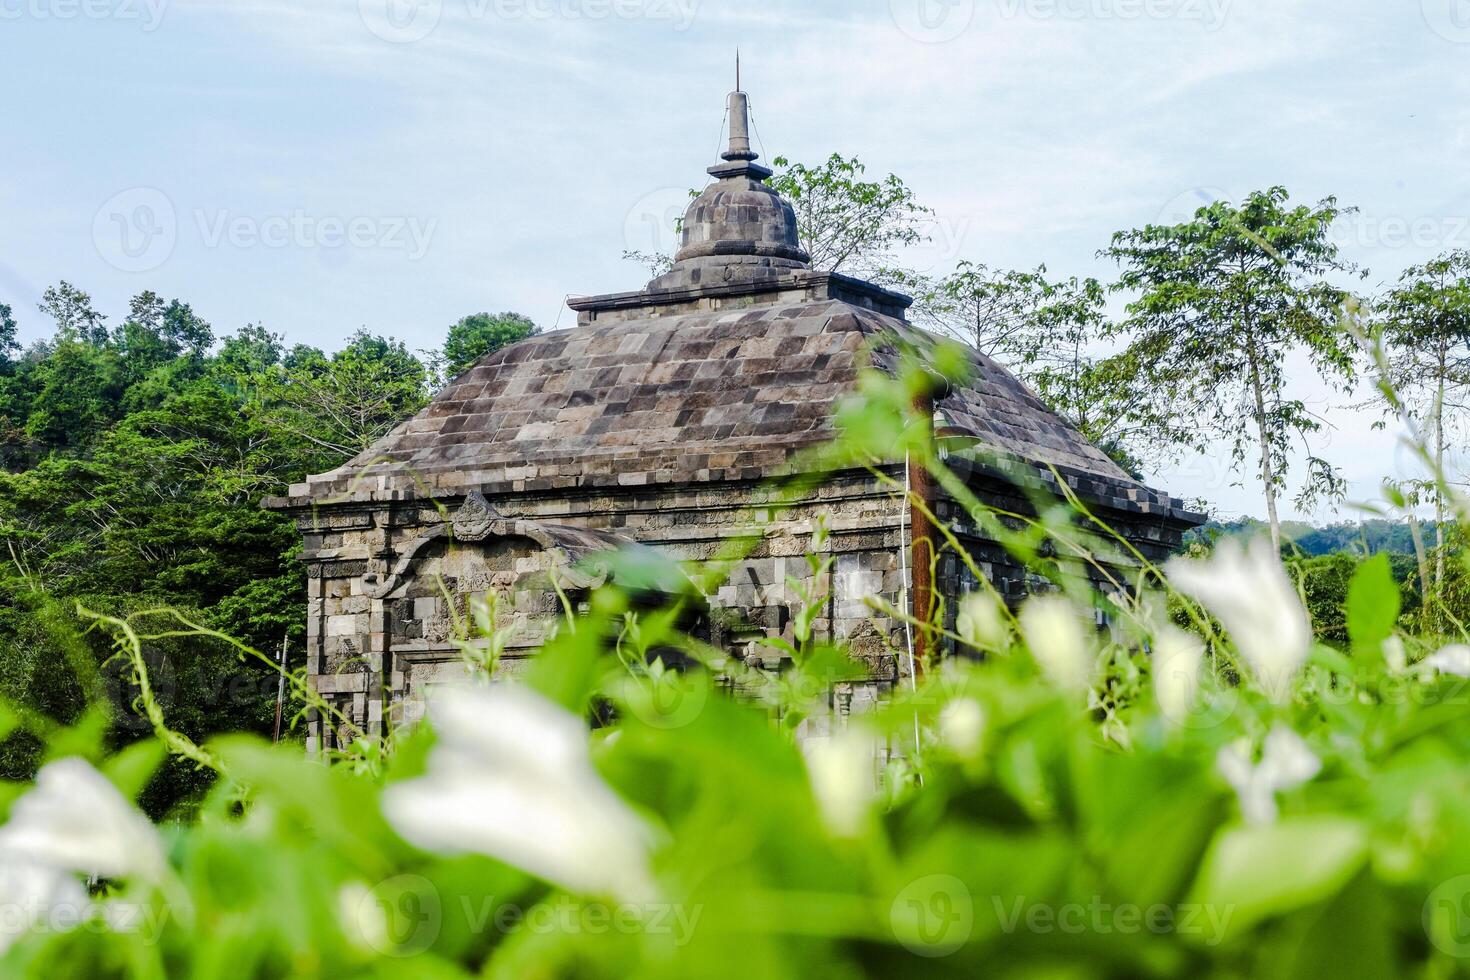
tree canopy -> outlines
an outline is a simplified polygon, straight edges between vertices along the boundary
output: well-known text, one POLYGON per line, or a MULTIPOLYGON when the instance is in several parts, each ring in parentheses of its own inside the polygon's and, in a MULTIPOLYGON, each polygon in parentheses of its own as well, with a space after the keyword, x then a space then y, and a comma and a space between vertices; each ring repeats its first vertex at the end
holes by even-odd
POLYGON ((515 312, 502 312, 494 315, 482 312, 463 317, 450 327, 443 349, 443 373, 446 381, 463 372, 488 353, 535 334, 539 328, 528 318, 515 312))
MULTIPOLYGON (((1303 351, 1327 382, 1345 388, 1353 378, 1355 349, 1339 323, 1349 294, 1328 277, 1349 271, 1328 231, 1344 210, 1330 196, 1312 205, 1291 205, 1284 187, 1251 193, 1240 205, 1222 201, 1202 208, 1186 223, 1119 232, 1103 254, 1121 265, 1118 288, 1134 293, 1125 325, 1142 383, 1168 387, 1196 420, 1199 442, 1212 435, 1224 438, 1238 466, 1254 455, 1274 544, 1280 545, 1277 499, 1286 482, 1290 443, 1320 430, 1324 425, 1303 401, 1286 394, 1287 355, 1303 351)), ((1332 465, 1307 449, 1307 474, 1297 499, 1303 505, 1341 493, 1342 483, 1332 465)))
MULTIPOLYGON (((358 330, 334 353, 287 341, 259 324, 247 324, 217 342, 213 327, 186 302, 142 290, 110 329, 86 293, 65 282, 46 290, 40 309, 55 325, 51 336, 20 351, 16 316, 0 306, 0 694, 13 703, 37 705, 64 721, 82 708, 84 691, 55 680, 54 657, 67 648, 107 665, 111 650, 81 628, 76 604, 117 612, 166 605, 259 649, 276 651, 284 639, 299 650, 305 604, 303 571, 293 558, 301 543, 294 522, 258 507, 262 498, 351 458, 428 401, 433 381, 431 366, 398 339, 358 330)), ((233 647, 196 642, 153 650, 168 685, 162 696, 171 712, 192 735, 267 723, 275 693, 274 679, 238 662, 233 647)), ((535 329, 517 313, 459 320, 444 347, 450 356, 470 359, 535 329)), ((11 741, 0 755, 0 774, 19 774, 32 763, 26 745, 11 741)))

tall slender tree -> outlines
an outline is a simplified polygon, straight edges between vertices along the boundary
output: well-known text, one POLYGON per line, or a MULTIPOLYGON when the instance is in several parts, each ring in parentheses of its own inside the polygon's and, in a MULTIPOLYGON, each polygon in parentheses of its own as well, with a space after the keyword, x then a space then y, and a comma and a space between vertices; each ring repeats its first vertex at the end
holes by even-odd
POLYGON ((1160 385, 1139 383, 1136 356, 1107 349, 1106 338, 1113 332, 1107 308, 1107 288, 1092 278, 1048 279, 1045 266, 1023 271, 999 269, 962 261, 951 274, 937 279, 906 273, 898 274, 897 285, 916 296, 912 316, 917 322, 963 341, 1003 365, 1033 388, 1052 408, 1070 420, 1083 435, 1136 477, 1146 462, 1162 461, 1192 442, 1192 434, 1160 385))
POLYGON ((1311 205, 1291 206, 1284 187, 1251 193, 1240 205, 1220 201, 1198 210, 1187 223, 1119 232, 1101 254, 1121 264, 1120 288, 1138 291, 1123 327, 1133 339, 1129 349, 1145 370, 1144 379, 1167 383, 1200 422, 1229 443, 1237 467, 1254 454, 1274 545, 1281 545, 1278 498, 1285 485, 1292 439, 1298 437, 1306 448, 1307 474, 1297 499, 1302 507, 1342 492, 1344 483, 1330 464, 1312 452, 1306 438, 1324 425, 1301 400, 1287 396, 1285 371, 1287 354, 1303 350, 1326 383, 1350 388, 1354 375, 1353 348, 1338 322, 1348 294, 1327 277, 1351 271, 1330 236, 1330 226, 1345 210, 1331 196, 1311 205))
POLYGON ((1433 457, 1434 474, 1421 485, 1433 500, 1436 528, 1436 545, 1432 592, 1437 597, 1444 584, 1447 505, 1446 491, 1452 475, 1446 469, 1446 454, 1451 434, 1463 423, 1470 390, 1470 250, 1453 250, 1421 265, 1409 267, 1376 305, 1376 322, 1389 358, 1390 380, 1406 406, 1421 420, 1433 457))

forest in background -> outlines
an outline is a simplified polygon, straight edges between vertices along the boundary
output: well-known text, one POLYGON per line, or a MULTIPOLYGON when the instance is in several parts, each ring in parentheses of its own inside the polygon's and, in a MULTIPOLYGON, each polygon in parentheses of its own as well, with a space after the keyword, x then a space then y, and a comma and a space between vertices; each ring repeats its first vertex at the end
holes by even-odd
MULTIPOLYGON (((164 605, 261 650, 301 650, 305 586, 294 522, 259 508, 260 499, 346 461, 425 404, 437 386, 488 351, 534 333, 534 323, 514 313, 470 315, 450 327, 440 349, 413 352, 402 341, 358 331, 335 353, 288 342, 259 324, 248 324, 221 338, 185 301, 141 291, 119 317, 100 313, 87 293, 64 281, 46 292, 40 313, 55 324, 50 337, 20 350, 15 312, 0 305, 0 695, 49 719, 74 720, 85 699, 66 658, 101 664, 105 683, 131 727, 123 725, 123 738, 147 729, 136 710, 126 667, 110 658, 109 639, 86 632, 76 606, 120 615, 164 605)), ((155 642, 147 652, 169 717, 192 738, 231 728, 270 731, 277 688, 273 672, 241 661, 227 644, 196 640, 188 643, 155 642)), ((0 747, 0 776, 24 777, 34 770, 37 741, 16 736, 0 747)))
MULTIPOLYGON (((896 175, 870 181, 860 161, 834 156, 814 167, 779 159, 774 185, 794 206, 802 241, 817 268, 863 276, 913 294, 912 320, 1000 360, 1130 472, 1189 450, 1227 454, 1239 478, 1259 482, 1270 520, 1209 524, 1191 536, 1191 548, 1206 551, 1217 534, 1269 533, 1292 564, 1321 639, 1341 640, 1346 587, 1360 558, 1386 550, 1408 615, 1420 615, 1425 594, 1439 597, 1434 629, 1470 616, 1470 590, 1441 486, 1428 479, 1385 487, 1388 500, 1430 507, 1435 517, 1414 524, 1379 519, 1311 527, 1276 518, 1276 499, 1288 490, 1289 446, 1323 430, 1326 421, 1288 393, 1281 367, 1290 351, 1306 351, 1325 382, 1351 395, 1365 364, 1342 320, 1362 318, 1381 341, 1392 391, 1378 393, 1385 415, 1415 424, 1433 468, 1441 471, 1470 373, 1470 255, 1454 252, 1414 269, 1376 296, 1355 296, 1339 283, 1365 274, 1339 259, 1329 228, 1347 209, 1332 199, 1297 206, 1280 187, 1201 208, 1189 222, 1119 232, 1102 252, 1120 266, 1117 282, 1052 277, 1046 269, 1002 270, 963 260, 944 276, 921 275, 896 263, 903 248, 922 240, 932 215, 896 175), (1113 318, 1109 296, 1127 296, 1127 317, 1113 318)), ((263 651, 300 650, 304 589, 297 533, 289 521, 259 509, 259 500, 349 459, 424 405, 438 387, 489 351, 536 332, 533 322, 515 313, 468 315, 450 327, 440 348, 415 351, 400 339, 360 330, 334 353, 295 343, 253 322, 221 336, 186 300, 140 291, 123 311, 102 313, 84 290, 64 281, 46 290, 38 311, 0 309, 0 693, 48 718, 71 719, 82 701, 71 671, 57 669, 62 657, 101 665, 109 687, 142 729, 127 679, 104 638, 85 631, 78 607, 119 615, 166 606, 263 651), (50 335, 21 349, 18 318, 40 316, 50 335)), ((273 673, 243 664, 229 645, 160 640, 147 649, 170 722, 193 738, 241 726, 269 730, 276 693, 273 673)), ((1296 497, 1304 505, 1341 498, 1343 484, 1332 462, 1309 452, 1296 497)), ((0 775, 24 776, 34 769, 36 741, 17 736, 0 748, 0 775)), ((628 254, 658 272, 671 257, 628 254)))

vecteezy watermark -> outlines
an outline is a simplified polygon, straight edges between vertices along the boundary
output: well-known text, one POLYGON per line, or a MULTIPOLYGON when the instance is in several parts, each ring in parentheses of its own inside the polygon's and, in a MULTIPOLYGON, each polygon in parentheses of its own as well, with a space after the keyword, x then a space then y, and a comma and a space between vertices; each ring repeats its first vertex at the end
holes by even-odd
POLYGON ((480 933, 490 930, 506 935, 524 932, 599 935, 615 934, 669 936, 676 947, 686 945, 692 938, 703 912, 703 904, 687 905, 680 903, 607 903, 578 901, 564 895, 554 900, 527 907, 498 901, 491 895, 475 900, 462 896, 460 905, 472 933, 480 933))
POLYGON ((123 900, 44 901, 38 898, 29 898, 19 901, 0 902, 0 935, 12 938, 25 934, 57 933, 75 930, 130 934, 138 936, 145 945, 152 945, 158 942, 170 916, 170 908, 165 904, 139 903, 123 900))
POLYGON ((974 19, 976 4, 975 0, 889 0, 890 13, 895 24, 904 34, 921 43, 940 43, 952 40, 964 33, 974 19))
MULTIPOLYGON (((152 722, 142 701, 136 664, 127 654, 116 653, 104 663, 98 673, 113 708, 111 721, 114 729, 126 732, 140 732, 152 728, 152 722)), ((145 644, 141 649, 141 661, 146 672, 152 695, 156 702, 170 707, 178 686, 176 675, 171 658, 163 651, 145 644)))
MULTIPOLYGON (((438 225, 437 218, 364 215, 354 216, 318 215, 301 208, 263 216, 238 214, 227 209, 195 209, 190 213, 192 227, 203 247, 325 249, 344 248, 398 251, 414 262, 426 254, 438 225)), ((114 268, 131 273, 151 271, 166 263, 176 247, 180 231, 180 220, 172 199, 156 188, 136 186, 112 196, 94 213, 92 238, 99 255, 114 268)))
POLYGON ((149 187, 134 187, 115 194, 102 204, 94 215, 92 233, 94 244, 100 256, 113 267, 125 272, 142 272, 155 269, 168 259, 176 245, 177 231, 176 211, 172 202, 161 190, 149 187))
POLYGON ((1154 223, 1163 226, 1174 226, 1191 222, 1199 210, 1220 201, 1229 199, 1229 195, 1224 191, 1214 186, 1197 186, 1180 192, 1168 199, 1160 209, 1154 223))
POLYGON ((1462 875, 1444 881, 1431 892, 1424 905, 1422 915, 1423 926, 1432 944, 1443 953, 1459 958, 1470 958, 1470 875, 1462 875))
POLYGON ((948 267, 953 265, 964 252, 973 224, 971 216, 943 217, 932 215, 917 224, 915 229, 919 235, 919 240, 906 248, 906 254, 917 267, 948 267))
POLYGON ((666 729, 682 728, 696 720, 704 709, 711 695, 711 686, 703 675, 687 675, 676 669, 645 670, 627 677, 623 687, 623 702, 638 719, 653 728, 666 729))
POLYGON ((1420 0, 1423 17, 1430 29, 1443 38, 1454 43, 1470 43, 1470 0, 1420 0))
POLYGON ((970 891, 960 878, 946 874, 933 874, 919 878, 905 886, 895 897, 890 906, 890 925, 898 942, 911 952, 922 957, 936 958, 946 956, 958 950, 972 936, 974 925, 974 905, 970 891))
POLYGON ((1133 903, 1111 903, 1096 895, 1083 902, 1053 903, 1030 903, 1023 895, 1008 900, 998 896, 991 896, 993 909, 1002 931, 1008 934, 1023 931, 1038 934, 1062 933, 1071 935, 1090 934, 1098 935, 1173 934, 1198 937, 1207 945, 1217 945, 1224 940, 1235 906, 1204 903, 1154 904, 1144 906, 1133 903))
POLYGON ((425 39, 438 25, 442 15, 442 0, 359 0, 358 7, 360 19, 370 32, 383 40, 393 43, 410 43, 425 39))
POLYGON ((573 935, 637 934, 669 937, 677 947, 689 943, 703 913, 703 906, 678 903, 609 903, 580 901, 565 895, 529 906, 500 901, 494 895, 461 895, 455 900, 445 900, 433 883, 421 875, 401 874, 384 880, 370 888, 361 883, 345 886, 340 893, 338 914, 346 933, 385 956, 408 957, 425 951, 439 938, 447 919, 458 916, 469 935, 496 934, 507 937, 525 933, 573 935))
POLYGON ((193 215, 204 245, 211 249, 223 244, 238 248, 340 248, 396 250, 405 252, 408 259, 416 261, 426 253, 437 224, 437 217, 424 220, 410 216, 317 216, 298 208, 286 213, 262 217, 232 214, 228 209, 205 210, 196 208, 193 215))
POLYGON ((152 32, 160 26, 170 0, 0 0, 0 20, 16 21, 24 19, 66 21, 82 19, 96 20, 138 21, 143 32, 152 32))
POLYGON ((1209 33, 1217 30, 1225 23, 1233 0, 995 0, 1002 18, 1009 20, 1024 17, 1041 20, 1054 19, 1081 21, 1112 21, 1167 20, 1200 22, 1209 33))
POLYGON ((624 247, 629 252, 645 255, 673 255, 680 246, 679 223, 691 201, 689 190, 665 186, 645 194, 630 207, 625 218, 624 231, 624 247))
POLYGON ((699 0, 447 0, 358 0, 359 15, 363 23, 375 36, 392 43, 411 43, 425 39, 438 27, 446 11, 462 20, 476 21, 629 20, 660 21, 671 23, 676 31, 686 31, 696 18, 699 0))
POLYGON ((1470 247, 1470 215, 1421 215, 1412 217, 1399 215, 1375 215, 1351 211, 1342 215, 1331 225, 1330 238, 1340 246, 1354 246, 1364 248, 1410 248, 1432 250, 1444 250, 1470 247))

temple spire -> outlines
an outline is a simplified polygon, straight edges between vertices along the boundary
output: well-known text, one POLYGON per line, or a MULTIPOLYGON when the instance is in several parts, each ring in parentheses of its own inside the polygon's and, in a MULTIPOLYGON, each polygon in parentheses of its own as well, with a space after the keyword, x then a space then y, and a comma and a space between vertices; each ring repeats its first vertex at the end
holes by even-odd
POLYGON ((738 47, 736 53, 736 87, 727 97, 728 121, 728 146, 721 156, 726 163, 709 168, 708 172, 717 178, 736 177, 745 177, 756 180, 763 180, 771 175, 771 171, 765 167, 754 163, 758 156, 752 149, 750 143, 749 110, 748 96, 740 89, 740 70, 738 47))

